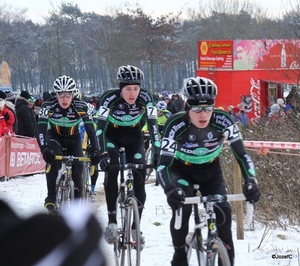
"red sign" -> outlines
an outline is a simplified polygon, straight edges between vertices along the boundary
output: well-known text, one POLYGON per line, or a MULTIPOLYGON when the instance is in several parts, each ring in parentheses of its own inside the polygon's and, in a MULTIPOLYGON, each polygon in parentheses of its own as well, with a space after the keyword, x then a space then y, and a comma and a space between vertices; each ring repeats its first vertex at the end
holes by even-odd
POLYGON ((5 137, 6 136, 2 136, 1 138, 0 136, 0 177, 1 177, 5 176, 5 172, 6 166, 5 168, 6 160, 6 147, 5 142, 6 144, 5 137))
POLYGON ((231 40, 211 40, 207 41, 199 41, 198 44, 198 67, 201 68, 219 68, 232 69, 233 67, 233 41, 231 40))
POLYGON ((33 138, 27 138, 11 137, 10 144, 10 154, 9 167, 8 176, 15 176, 27 174, 40 173, 44 172, 46 164, 42 157, 37 141, 33 138))

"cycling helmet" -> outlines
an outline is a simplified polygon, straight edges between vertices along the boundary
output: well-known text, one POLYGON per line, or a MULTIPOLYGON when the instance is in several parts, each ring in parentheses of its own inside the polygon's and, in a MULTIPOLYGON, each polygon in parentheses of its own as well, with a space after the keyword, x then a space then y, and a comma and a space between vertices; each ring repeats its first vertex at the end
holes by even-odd
POLYGON ((65 92, 75 93, 74 92, 76 88, 76 84, 75 81, 71 78, 68 76, 65 75, 61 76, 54 81, 53 88, 56 93, 65 92))
POLYGON ((82 99, 82 94, 79 89, 76 88, 76 90, 75 88, 73 94, 74 92, 74 98, 80 100, 82 99))
POLYGON ((216 84, 211 80, 207 78, 199 77, 192 77, 185 80, 184 81, 183 90, 183 94, 187 99, 188 100, 195 100, 199 102, 200 103, 204 103, 213 104, 218 92, 216 84))
POLYGON ((120 83, 135 84, 140 84, 141 82, 144 78, 144 73, 138 68, 134 66, 128 65, 123 65, 118 68, 117 77, 117 78, 120 83))
POLYGON ((273 114, 274 113, 278 113, 280 110, 280 105, 276 103, 277 104, 273 104, 270 108, 270 112, 273 114))
POLYGON ((159 101, 156 106, 157 110, 159 110, 163 111, 167 109, 167 103, 164 101, 159 101))

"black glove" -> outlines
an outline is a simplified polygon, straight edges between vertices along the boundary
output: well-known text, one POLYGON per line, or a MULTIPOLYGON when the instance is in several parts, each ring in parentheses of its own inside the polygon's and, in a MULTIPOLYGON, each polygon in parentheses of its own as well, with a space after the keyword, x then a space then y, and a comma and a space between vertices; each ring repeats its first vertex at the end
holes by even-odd
POLYGON ((89 157, 91 161, 91 164, 94 165, 98 165, 100 161, 101 156, 99 151, 98 150, 94 150, 90 153, 89 157))
POLYGON ((50 164, 54 162, 53 161, 55 160, 56 153, 51 149, 47 147, 45 147, 42 151, 43 158, 45 161, 45 162, 50 164))
POLYGON ((176 187, 176 186, 172 184, 173 185, 169 185, 164 191, 167 197, 167 201, 169 205, 173 210, 177 210, 182 204, 182 203, 185 199, 185 194, 183 190, 179 187, 176 187))
POLYGON ((108 153, 103 153, 100 157, 100 167, 102 171, 109 171, 110 167, 110 158, 108 153))
POLYGON ((261 195, 261 193, 259 189, 255 180, 256 179, 251 178, 246 181, 245 182, 243 188, 243 194, 245 195, 246 199, 246 201, 248 201, 252 203, 254 203, 258 201, 261 195))
POLYGON ((8 113, 5 113, 4 116, 5 121, 8 121, 10 117, 8 113))

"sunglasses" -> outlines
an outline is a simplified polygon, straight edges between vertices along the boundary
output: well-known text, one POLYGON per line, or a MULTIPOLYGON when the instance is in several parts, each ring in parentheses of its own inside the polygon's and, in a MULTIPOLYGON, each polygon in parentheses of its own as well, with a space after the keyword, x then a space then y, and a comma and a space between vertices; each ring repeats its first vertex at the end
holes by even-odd
POLYGON ((70 98, 74 95, 71 93, 59 93, 57 94, 59 98, 70 98))
POLYGON ((187 104, 190 109, 194 112, 199 113, 203 111, 207 113, 213 111, 214 107, 214 105, 210 106, 202 107, 198 105, 191 105, 187 104))

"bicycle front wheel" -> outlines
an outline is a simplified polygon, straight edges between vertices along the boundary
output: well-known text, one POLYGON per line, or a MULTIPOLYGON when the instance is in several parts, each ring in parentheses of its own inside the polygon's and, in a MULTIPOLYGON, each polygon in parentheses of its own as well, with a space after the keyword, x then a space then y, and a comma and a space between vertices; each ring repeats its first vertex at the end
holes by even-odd
POLYGON ((90 176, 89 176, 90 174, 89 169, 85 163, 83 167, 82 178, 82 196, 81 200, 83 204, 89 202, 90 192, 91 187, 90 176))
POLYGON ((201 266, 205 266, 205 253, 203 247, 202 236, 197 234, 196 232, 192 233, 189 233, 187 237, 187 256, 189 264, 191 264, 201 266), (196 254, 196 256, 195 256, 191 254, 196 254))
POLYGON ((139 213, 138 210, 138 206, 137 202, 135 198, 128 198, 128 203, 126 217, 127 219, 125 227, 125 242, 127 254, 127 259, 123 262, 125 262, 124 266, 140 266, 141 241, 139 213), (136 227, 135 228, 135 236, 132 235, 133 229, 132 231, 132 226, 136 227))
POLYGON ((218 266, 218 265, 227 266, 231 266, 227 250, 220 238, 213 238, 215 239, 211 239, 208 244, 208 252, 211 252, 211 256, 207 256, 207 265, 218 266), (210 263, 209 265, 209 261, 210 259, 210 263))
POLYGON ((62 197, 63 199, 61 206, 62 211, 63 209, 70 208, 71 204, 71 203, 74 199, 74 182, 71 180, 67 181, 66 180, 65 187, 62 191, 63 195, 62 197))
POLYGON ((124 193, 120 192, 117 199, 116 206, 116 216, 118 228, 119 236, 118 241, 114 244, 115 264, 117 266, 124 266, 125 264, 126 247, 125 242, 125 236, 124 234, 125 230, 125 226, 124 222, 125 220, 126 208, 124 204, 124 193))
MULTIPOLYGON (((152 147, 150 146, 147 150, 145 154, 146 161, 146 165, 152 165, 153 163, 153 158, 152 147)), ((148 180, 153 170, 152 168, 146 168, 146 180, 148 180)))

